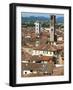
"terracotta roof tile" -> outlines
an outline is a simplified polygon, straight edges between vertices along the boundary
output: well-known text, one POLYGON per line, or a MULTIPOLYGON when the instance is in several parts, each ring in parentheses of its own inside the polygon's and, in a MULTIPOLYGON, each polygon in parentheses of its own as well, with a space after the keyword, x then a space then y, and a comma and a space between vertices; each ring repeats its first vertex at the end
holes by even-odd
POLYGON ((40 60, 44 61, 48 61, 54 57, 45 56, 41 56, 40 59, 40 60))

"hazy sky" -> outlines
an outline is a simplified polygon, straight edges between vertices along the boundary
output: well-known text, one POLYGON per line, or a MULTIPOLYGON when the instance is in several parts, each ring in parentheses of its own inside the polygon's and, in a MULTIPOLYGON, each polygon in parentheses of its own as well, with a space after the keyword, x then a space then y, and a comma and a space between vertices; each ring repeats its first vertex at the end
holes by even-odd
MULTIPOLYGON (((45 13, 34 13, 26 12, 22 12, 21 15, 22 17, 26 17, 35 16, 36 17, 41 16, 48 17, 49 18, 51 14, 45 13)), ((65 15, 53 14, 51 15, 56 15, 56 17, 63 17, 65 15)))

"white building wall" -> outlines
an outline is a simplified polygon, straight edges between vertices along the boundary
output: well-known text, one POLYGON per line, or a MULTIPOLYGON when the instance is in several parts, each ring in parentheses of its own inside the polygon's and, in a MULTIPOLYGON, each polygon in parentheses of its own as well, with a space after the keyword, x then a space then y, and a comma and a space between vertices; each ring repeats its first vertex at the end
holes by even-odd
POLYGON ((63 40, 63 37, 57 37, 59 38, 56 40, 61 41, 63 40))
POLYGON ((54 54, 54 53, 50 51, 45 51, 48 53, 44 53, 44 51, 40 50, 34 50, 30 48, 24 48, 24 51, 32 55, 33 56, 34 55, 38 55, 49 56, 53 56, 54 54))
POLYGON ((55 54, 52 52, 48 51, 47 55, 46 53, 44 54, 43 52, 43 56, 53 56, 55 54))
POLYGON ((53 56, 55 54, 52 52, 48 51, 48 53, 44 53, 44 51, 37 50, 33 50, 32 53, 32 55, 38 55, 49 56, 53 56))
POLYGON ((40 51, 38 50, 33 50, 32 53, 32 55, 40 55, 40 51))

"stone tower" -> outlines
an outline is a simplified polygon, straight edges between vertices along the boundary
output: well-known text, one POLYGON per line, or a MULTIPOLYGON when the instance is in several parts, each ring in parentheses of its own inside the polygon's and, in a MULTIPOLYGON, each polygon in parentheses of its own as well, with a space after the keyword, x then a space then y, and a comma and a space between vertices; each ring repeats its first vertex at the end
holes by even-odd
POLYGON ((38 34, 36 35, 40 34, 40 25, 39 21, 37 21, 33 24, 35 24, 35 34, 38 34))
POLYGON ((55 28, 56 20, 56 16, 55 15, 51 15, 50 20, 50 41, 53 42, 55 41, 55 28))

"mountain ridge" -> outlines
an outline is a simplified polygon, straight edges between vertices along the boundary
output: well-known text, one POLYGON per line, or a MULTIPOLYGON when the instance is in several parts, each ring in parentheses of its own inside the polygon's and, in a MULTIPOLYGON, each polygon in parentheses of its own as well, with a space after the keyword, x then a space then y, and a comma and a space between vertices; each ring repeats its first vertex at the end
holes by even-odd
MULTIPOLYGON (((49 17, 41 16, 35 17, 37 16, 31 16, 27 17, 21 17, 22 23, 29 22, 36 22, 34 21, 39 20, 41 22, 50 22, 50 18, 49 17)), ((56 22, 59 23, 64 23, 64 17, 56 17, 56 22)))

